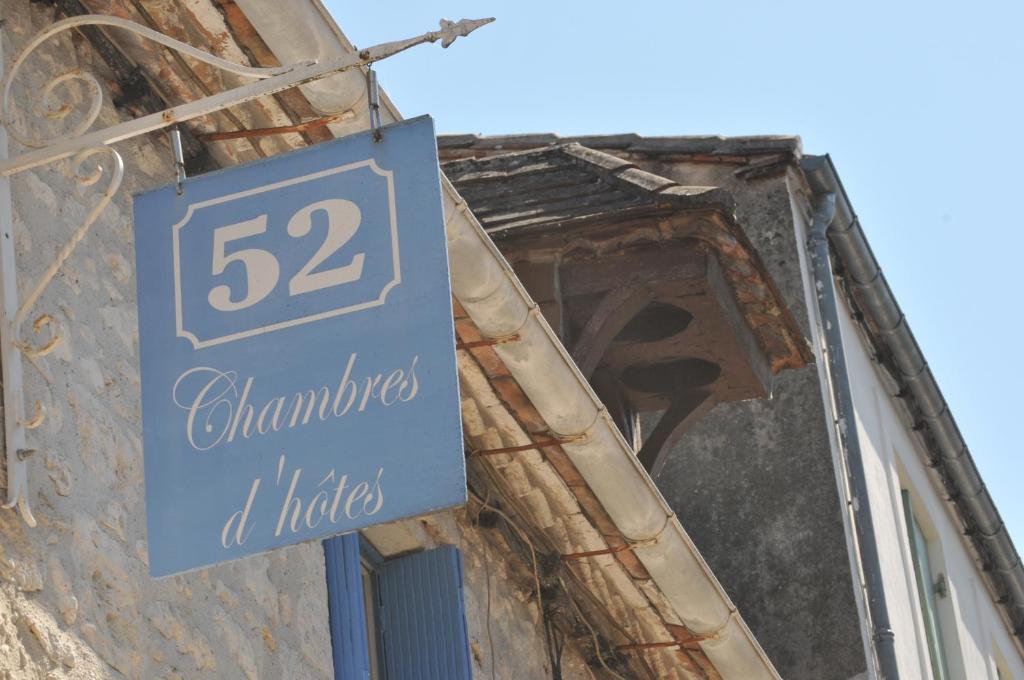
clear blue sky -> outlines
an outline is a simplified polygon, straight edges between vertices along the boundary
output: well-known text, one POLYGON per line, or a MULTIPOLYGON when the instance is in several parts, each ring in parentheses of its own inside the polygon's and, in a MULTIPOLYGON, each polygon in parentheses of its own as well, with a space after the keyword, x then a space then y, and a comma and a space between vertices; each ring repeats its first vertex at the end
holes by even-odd
POLYGON ((876 2, 838 3, 777 1, 491 2, 400 0, 386 3, 325 1, 345 33, 359 47, 435 29, 438 18, 495 16, 499 20, 446 50, 426 45, 377 66, 382 84, 406 117, 430 112, 442 133, 557 132, 563 134, 635 132, 646 135, 726 134, 799 134, 807 153, 832 155, 877 256, 931 366, 1020 552, 1024 550, 1024 458, 1017 428, 1024 419, 1020 285, 1023 216, 1014 201, 1024 193, 1024 2, 876 2))

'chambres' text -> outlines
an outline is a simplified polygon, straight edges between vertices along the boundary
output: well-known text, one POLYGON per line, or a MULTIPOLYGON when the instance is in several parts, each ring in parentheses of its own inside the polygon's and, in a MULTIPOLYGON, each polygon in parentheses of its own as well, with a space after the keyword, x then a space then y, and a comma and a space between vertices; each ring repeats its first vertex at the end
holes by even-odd
POLYGON ((406 368, 397 368, 387 373, 358 374, 357 353, 351 353, 336 387, 326 385, 261 399, 254 404, 255 381, 253 376, 242 378, 234 371, 205 366, 194 367, 182 373, 173 385, 172 396, 175 404, 186 411, 185 427, 188 442, 196 451, 207 451, 219 445, 309 424, 314 418, 324 421, 362 412, 370 408, 389 407, 399 403, 412 401, 420 391, 415 371, 419 356, 413 356, 406 368))

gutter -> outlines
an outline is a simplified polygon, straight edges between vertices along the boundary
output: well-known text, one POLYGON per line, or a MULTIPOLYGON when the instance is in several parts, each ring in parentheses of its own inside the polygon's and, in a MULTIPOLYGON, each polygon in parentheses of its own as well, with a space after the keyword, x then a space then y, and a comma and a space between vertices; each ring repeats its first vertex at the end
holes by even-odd
POLYGON ((1020 651, 1024 655, 1024 566, 994 503, 984 484, 947 404, 906 320, 872 252, 830 158, 826 156, 804 156, 800 165, 814 194, 833 193, 836 197, 836 216, 828 231, 828 238, 842 269, 838 275, 846 285, 846 296, 853 309, 860 312, 857 322, 875 347, 877 360, 886 368, 899 387, 898 397, 903 401, 913 422, 913 429, 921 442, 924 461, 934 472, 948 501, 963 524, 964 533, 974 551, 983 578, 1020 651))
MULTIPOLYGON (((700 647, 724 680, 779 679, 777 672, 611 418, 483 228, 447 179, 442 179, 452 292, 486 339, 519 339, 498 344, 493 347, 555 436, 569 440, 562 447, 623 535, 638 543, 633 550, 686 627, 701 637, 700 647)), ((283 63, 341 55, 355 51, 317 0, 307 0, 281 13, 278 0, 237 0, 267 45, 283 63), (307 45, 314 45, 320 54, 310 54, 307 45), (310 40, 294 40, 297 35, 309 36, 310 40)), ((302 89, 311 102, 323 111, 356 110, 365 85, 360 74, 351 72, 302 89)), ((338 136, 368 127, 368 114, 362 110, 351 120, 331 128, 338 136)), ((382 93, 382 115, 385 123, 401 120, 397 111, 382 93)))
POLYGON ((831 389, 834 418, 831 424, 837 431, 845 475, 850 487, 851 519, 858 540, 850 548, 856 555, 863 578, 871 630, 870 642, 877 666, 879 680, 898 680, 899 672, 895 649, 895 637, 890 625, 877 539, 875 535, 864 464, 855 415, 855 409, 841 330, 838 306, 826 232, 834 222, 836 214, 836 196, 832 192, 815 194, 813 201, 813 215, 808 238, 808 249, 817 303, 820 314, 818 323, 824 340, 827 363, 827 381, 831 389))

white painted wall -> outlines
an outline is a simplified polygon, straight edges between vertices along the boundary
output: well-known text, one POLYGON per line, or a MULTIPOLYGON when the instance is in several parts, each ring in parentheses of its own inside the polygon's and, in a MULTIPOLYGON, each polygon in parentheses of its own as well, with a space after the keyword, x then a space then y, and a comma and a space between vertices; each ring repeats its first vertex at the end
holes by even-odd
POLYGON ((996 679, 996 661, 1002 666, 1003 680, 1024 680, 1024 660, 1018 652, 960 532, 959 525, 924 462, 920 449, 902 416, 900 404, 891 395, 894 391, 871 358, 864 339, 851 320, 849 308, 840 300, 841 323, 870 497, 892 626, 895 634, 902 678, 932 678, 902 506, 901 487, 911 490, 915 513, 928 539, 933 572, 946 574, 949 585, 948 597, 936 599, 951 678, 958 680, 996 679))

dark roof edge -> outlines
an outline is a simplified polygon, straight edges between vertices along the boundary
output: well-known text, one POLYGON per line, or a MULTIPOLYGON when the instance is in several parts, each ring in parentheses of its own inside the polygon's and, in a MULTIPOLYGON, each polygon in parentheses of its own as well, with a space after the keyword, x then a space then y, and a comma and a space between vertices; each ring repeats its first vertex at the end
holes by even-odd
MULTIPOLYGON (((559 154, 571 162, 583 167, 591 168, 604 175, 630 193, 648 196, 652 202, 670 203, 684 209, 715 209, 728 216, 734 215, 736 208, 732 194, 721 187, 709 186, 683 186, 673 180, 639 169, 635 164, 603 151, 586 147, 577 142, 560 141, 556 144, 501 151, 500 158, 509 158, 559 154)), ((447 172, 454 168, 462 169, 484 165, 496 158, 497 154, 481 158, 442 160, 441 167, 447 172)), ((497 227, 498 233, 506 232, 507 228, 497 227)), ((460 181, 457 170, 455 184, 460 181)), ((493 235, 494 229, 486 229, 493 235)), ((642 205, 641 210, 650 208, 642 205)))
POLYGON ((898 397, 904 401, 927 452, 926 462, 941 480, 950 503, 964 524, 965 534, 977 552, 976 560, 997 607, 1002 610, 1011 633, 1016 639, 1019 652, 1024 656, 1024 566, 998 511, 981 478, 974 461, 937 383, 872 251, 830 157, 826 156, 804 156, 800 164, 814 193, 836 193, 836 217, 827 234, 841 265, 839 275, 849 303, 863 314, 859 324, 879 351, 879 359, 900 386, 898 397))
POLYGON ((486 136, 474 134, 439 135, 438 140, 439 149, 449 149, 513 151, 574 142, 593 149, 610 150, 633 153, 669 154, 736 155, 787 154, 799 157, 802 152, 802 144, 799 136, 768 135, 727 137, 723 136, 643 136, 633 133, 610 135, 561 136, 552 133, 486 136))

